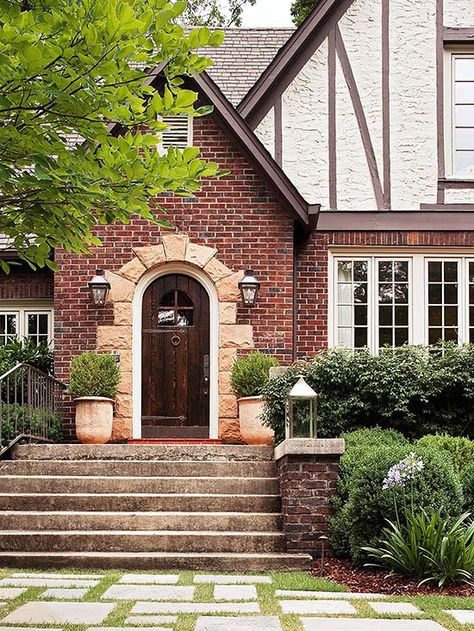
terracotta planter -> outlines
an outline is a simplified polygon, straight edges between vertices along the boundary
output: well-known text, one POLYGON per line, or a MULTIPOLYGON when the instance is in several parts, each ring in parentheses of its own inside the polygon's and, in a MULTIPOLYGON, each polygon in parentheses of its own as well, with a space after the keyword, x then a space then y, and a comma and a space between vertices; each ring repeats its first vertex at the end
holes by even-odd
POLYGON ((239 407, 240 432, 243 441, 250 445, 272 445, 274 438, 274 431, 263 425, 260 420, 264 406, 264 401, 262 397, 246 397, 238 400, 239 407))
POLYGON ((112 434, 113 416, 113 399, 102 397, 81 397, 75 399, 76 407, 76 434, 79 441, 83 444, 106 444, 110 439, 112 434))

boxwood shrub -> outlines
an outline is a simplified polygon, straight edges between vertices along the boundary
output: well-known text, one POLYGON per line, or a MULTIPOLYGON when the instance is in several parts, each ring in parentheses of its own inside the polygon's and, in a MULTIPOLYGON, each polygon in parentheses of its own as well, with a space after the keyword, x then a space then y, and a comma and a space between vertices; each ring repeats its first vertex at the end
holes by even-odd
POLYGON ((441 515, 448 517, 458 517, 463 511, 463 494, 460 480, 449 458, 432 448, 409 444, 404 437, 393 432, 382 432, 378 429, 346 435, 347 445, 346 453, 342 456, 341 469, 340 495, 335 502, 335 515, 331 521, 331 539, 334 550, 338 556, 351 558, 358 563, 366 561, 366 554, 360 549, 365 546, 375 546, 386 524, 386 519, 396 519, 396 504, 400 507, 412 502, 417 509, 438 510, 441 515), (417 477, 409 489, 399 488, 383 490, 383 482, 389 469, 413 451, 423 458, 424 469, 417 477))
POLYGON ((287 373, 270 381, 265 388, 263 394, 267 402, 263 421, 275 431, 277 443, 282 440, 284 433, 285 399, 298 374, 303 374, 308 382, 319 393, 318 408, 318 436, 323 437, 335 437, 358 428, 379 426, 383 428, 394 428, 410 438, 418 438, 426 434, 441 433, 470 437, 474 437, 474 345, 460 347, 447 343, 442 352, 419 346, 406 346, 393 350, 383 350, 376 357, 367 351, 353 352, 341 349, 333 349, 325 352, 308 362, 302 362, 291 367, 287 373))

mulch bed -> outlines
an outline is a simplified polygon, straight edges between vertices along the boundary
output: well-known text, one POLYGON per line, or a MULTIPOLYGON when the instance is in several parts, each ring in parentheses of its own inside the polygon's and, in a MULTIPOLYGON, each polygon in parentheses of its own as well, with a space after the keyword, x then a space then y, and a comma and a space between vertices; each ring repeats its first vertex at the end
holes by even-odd
MULTIPOLYGON (((386 577, 387 572, 366 568, 355 567, 350 561, 334 559, 330 559, 325 562, 323 577, 347 586, 350 591, 364 593, 380 593, 394 595, 405 595, 409 596, 420 595, 431 595, 465 597, 474 597, 474 588, 466 584, 461 583, 440 589, 434 584, 428 584, 418 587, 418 582, 400 577, 386 577)), ((316 559, 312 572, 315 577, 320 577, 320 562, 316 559)))

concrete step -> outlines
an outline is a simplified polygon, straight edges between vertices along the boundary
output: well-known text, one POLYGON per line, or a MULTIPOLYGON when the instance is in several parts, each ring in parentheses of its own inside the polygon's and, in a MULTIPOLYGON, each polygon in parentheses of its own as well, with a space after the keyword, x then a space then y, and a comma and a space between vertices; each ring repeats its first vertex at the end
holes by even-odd
POLYGON ((27 511, 7 511, 3 510, 0 514, 0 530, 118 530, 163 531, 172 530, 203 531, 207 530, 224 531, 236 530, 242 532, 253 531, 272 532, 281 530, 282 517, 278 513, 206 512, 193 513, 187 512, 74 512, 68 511, 60 512, 48 511, 31 513, 27 511))
POLYGON ((38 493, 47 489, 49 493, 130 493, 164 493, 171 494, 175 493, 222 494, 277 494, 279 486, 277 478, 225 478, 217 480, 213 477, 137 477, 101 476, 20 476, 0 475, 0 494, 12 491, 16 493, 38 493))
POLYGON ((236 572, 303 571, 310 571, 312 564, 311 556, 303 554, 271 553, 171 553, 157 551, 152 553, 113 552, 89 552, 72 551, 68 552, 0 552, 0 567, 33 568, 70 568, 93 569, 154 570, 182 570, 223 572, 228 571, 236 572))
POLYGON ((0 463, 0 475, 9 475, 98 476, 134 476, 145 477, 149 476, 162 477, 168 476, 175 477, 243 477, 261 478, 266 477, 277 477, 276 462, 264 461, 246 461, 232 462, 210 461, 158 461, 86 460, 71 461, 57 460, 9 460, 0 463))
POLYGON ((55 494, 43 493, 17 493, 13 487, 10 493, 0 493, 0 505, 3 510, 12 511, 102 511, 123 512, 162 511, 182 511, 185 507, 187 512, 225 512, 272 513, 279 512, 281 500, 278 494, 256 495, 235 494, 221 495, 197 494, 152 494, 148 493, 131 495, 126 493, 120 494, 85 493, 79 494, 59 493, 55 494))
POLYGON ((286 541, 285 536, 280 532, 194 531, 106 531, 64 531, 2 530, 0 534, 0 551, 16 551, 56 552, 63 551, 114 552, 155 552, 159 551, 170 552, 211 552, 256 553, 281 552, 285 551, 286 541))
POLYGON ((99 460, 180 461, 218 461, 225 462, 252 461, 268 461, 273 462, 273 447, 257 446, 227 445, 138 445, 117 444, 96 445, 32 445, 20 445, 14 448, 12 455, 13 459, 30 460, 99 460))

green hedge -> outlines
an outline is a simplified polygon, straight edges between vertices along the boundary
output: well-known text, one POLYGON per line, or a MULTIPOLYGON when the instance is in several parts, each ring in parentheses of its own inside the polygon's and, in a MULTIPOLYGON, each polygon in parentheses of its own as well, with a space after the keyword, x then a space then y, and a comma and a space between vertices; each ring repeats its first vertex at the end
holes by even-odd
POLYGON ((385 432, 377 429, 355 432, 345 436, 347 442, 346 451, 341 460, 341 478, 338 496, 335 501, 335 515, 331 521, 331 539, 334 550, 338 556, 351 558, 357 562, 366 561, 366 554, 360 549, 364 546, 375 546, 386 524, 386 519, 396 519, 396 504, 401 507, 413 498, 416 509, 437 510, 447 517, 458 517, 463 511, 463 494, 460 480, 449 458, 435 449, 411 444, 402 436, 393 431, 385 432), (424 469, 409 488, 383 489, 383 482, 390 468, 407 456, 411 451, 423 457, 424 469))
POLYGON ((448 343, 442 352, 432 352, 426 347, 405 346, 398 349, 382 351, 377 357, 366 351, 354 352, 338 349, 324 352, 309 363, 301 363, 290 368, 287 373, 270 381, 265 388, 263 394, 267 402, 263 422, 274 429, 277 443, 284 438, 285 404, 286 397, 298 374, 303 374, 308 382, 319 395, 318 404, 318 436, 323 437, 334 437, 358 428, 378 426, 395 429, 412 439, 431 433, 442 433, 470 437, 474 437, 474 345, 459 347, 448 343))

